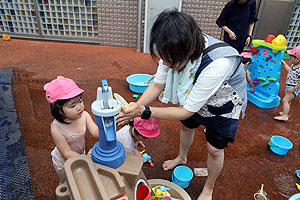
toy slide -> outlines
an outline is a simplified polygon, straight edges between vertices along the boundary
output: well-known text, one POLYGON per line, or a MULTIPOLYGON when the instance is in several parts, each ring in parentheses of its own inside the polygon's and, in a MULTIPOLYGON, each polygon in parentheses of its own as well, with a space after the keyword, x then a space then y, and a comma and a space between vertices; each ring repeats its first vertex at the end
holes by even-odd
POLYGON ((124 195, 125 193, 125 185, 119 173, 115 170, 110 170, 112 169, 103 165, 95 165, 96 170, 102 182, 105 186, 106 188, 107 186, 110 187, 106 190, 110 199, 114 199, 119 198, 119 197, 124 195))
POLYGON ((133 189, 137 180, 141 178, 146 178, 142 170, 144 159, 136 156, 132 153, 125 152, 126 159, 122 165, 116 169, 101 165, 93 162, 90 156, 82 155, 71 158, 67 160, 64 166, 67 180, 66 183, 59 185, 56 189, 56 194, 57 200, 85 199, 94 200, 113 200, 126 195, 130 199, 134 199, 134 194, 133 189))
POLYGON ((91 161, 89 156, 80 155, 80 156, 70 158, 65 162, 64 166, 67 178, 67 185, 69 192, 74 200, 80 199, 99 200, 109 199, 108 193, 106 191, 102 182, 98 176, 94 166, 91 161))
POLYGON ((114 200, 119 199, 123 200, 127 199, 134 200, 134 190, 137 182, 141 179, 145 180, 145 183, 152 188, 158 186, 164 186, 171 189, 169 191, 171 197, 183 200, 191 200, 188 194, 179 186, 169 181, 161 179, 153 179, 147 180, 142 170, 144 159, 136 156, 132 153, 125 152, 126 158, 124 163, 116 169, 101 165, 93 162, 90 156, 82 155, 68 159, 64 166, 67 180, 66 183, 60 184, 56 189, 56 200, 77 200, 81 199, 96 200, 114 200))
POLYGON ((279 84, 281 65, 282 65, 281 61, 284 55, 284 51, 286 50, 287 46, 285 47, 286 41, 283 35, 279 35, 275 38, 274 36, 269 35, 266 40, 252 40, 253 47, 249 49, 252 56, 252 61, 248 67, 249 73, 254 85, 255 92, 251 92, 248 84, 247 87, 248 100, 257 106, 261 108, 267 109, 277 107, 280 103, 280 98, 278 95, 280 84, 279 84))

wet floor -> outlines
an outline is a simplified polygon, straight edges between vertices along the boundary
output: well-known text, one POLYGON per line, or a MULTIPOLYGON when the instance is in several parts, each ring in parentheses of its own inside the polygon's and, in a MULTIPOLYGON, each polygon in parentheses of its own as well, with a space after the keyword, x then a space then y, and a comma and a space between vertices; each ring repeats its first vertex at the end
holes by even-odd
MULTIPOLYGON (((156 66, 148 54, 138 53, 133 49, 113 47, 104 47, 93 45, 17 40, 13 40, 8 42, 0 41, 0 69, 13 68, 13 95, 23 138, 34 191, 35 199, 50 200, 55 199, 55 190, 59 181, 52 165, 50 153, 54 147, 50 132, 50 124, 53 120, 49 107, 44 97, 43 84, 61 75, 71 78, 86 91, 83 96, 86 110, 90 112, 90 105, 96 98, 96 90, 102 79, 106 79, 114 92, 120 93, 128 102, 137 100, 131 96, 135 94, 129 90, 126 77, 131 74, 140 73, 155 74, 156 66)), ((286 199, 298 192, 295 183, 300 183, 294 172, 299 168, 299 125, 298 118, 300 111, 299 96, 292 101, 290 122, 285 123, 274 121, 273 117, 280 111, 281 107, 270 109, 261 109, 250 103, 248 105, 245 119, 240 122, 235 142, 226 149, 224 167, 216 183, 213 200, 240 199, 253 199, 253 195, 260 189, 262 183, 268 198, 274 200, 286 199), (291 140, 294 146, 285 156, 279 156, 270 151, 268 143, 273 135, 281 135, 291 140)), ((147 178, 161 178, 170 180, 172 171, 163 171, 161 166, 164 160, 173 158, 177 155, 179 147, 179 137, 180 123, 176 121, 159 120, 161 132, 159 137, 146 141, 147 152, 152 158, 154 168, 145 163, 143 170, 147 178)), ((198 167, 205 167, 207 154, 205 147, 205 139, 202 126, 196 132, 193 144, 189 152, 187 167, 191 168, 198 167)), ((186 190, 192 199, 196 199, 203 187, 206 178, 195 177, 186 190)), ((282 71, 280 82, 281 86, 279 94, 282 98, 284 91, 286 72, 282 71)), ((87 149, 91 148, 97 141, 88 135, 87 140, 87 149)), ((165 106, 156 100, 152 105, 165 106)))

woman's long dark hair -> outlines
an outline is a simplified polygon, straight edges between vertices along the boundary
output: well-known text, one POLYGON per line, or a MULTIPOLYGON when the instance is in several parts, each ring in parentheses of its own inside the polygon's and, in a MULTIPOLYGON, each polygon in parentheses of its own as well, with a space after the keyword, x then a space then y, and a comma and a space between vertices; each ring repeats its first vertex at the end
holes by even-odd
POLYGON ((154 23, 151 30, 150 39, 150 53, 151 57, 155 60, 160 57, 161 59, 169 64, 171 68, 173 67, 182 65, 185 61, 191 60, 192 62, 200 56, 205 46, 205 41, 200 28, 197 23, 192 16, 178 11, 177 9, 168 9, 160 13, 154 23))

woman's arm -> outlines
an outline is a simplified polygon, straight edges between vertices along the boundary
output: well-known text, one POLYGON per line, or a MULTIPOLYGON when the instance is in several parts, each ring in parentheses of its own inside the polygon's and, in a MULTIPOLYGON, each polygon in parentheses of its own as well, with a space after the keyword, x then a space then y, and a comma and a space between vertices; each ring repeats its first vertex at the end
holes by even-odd
MULTIPOLYGON (((180 106, 178 107, 149 107, 151 111, 151 117, 154 118, 169 120, 183 120, 188 118, 194 114, 194 112, 187 111, 184 107, 180 106)), ((122 109, 122 112, 119 113, 116 118, 116 121, 118 125, 124 125, 131 119, 136 117, 140 117, 145 109, 145 106, 138 103, 134 103, 132 101, 129 105, 131 109, 122 109)))
POLYGON ((91 116, 88 112, 84 111, 84 116, 85 114, 87 128, 93 137, 98 138, 99 138, 98 126, 97 125, 94 121, 91 116))
POLYGON ((258 18, 256 16, 256 0, 252 0, 252 3, 250 5, 250 15, 248 21, 249 25, 248 32, 248 37, 246 39, 245 46, 251 45, 250 44, 252 38, 252 35, 253 31, 254 23, 258 21, 258 18))
POLYGON ((228 33, 231 40, 236 40, 236 36, 234 32, 226 26, 222 26, 222 29, 228 33))
POLYGON ((65 159, 71 158, 72 157, 80 155, 76 152, 72 151, 65 137, 63 132, 57 125, 53 124, 51 126, 51 134, 54 142, 56 146, 65 159))
POLYGON ((227 24, 230 18, 231 8, 231 2, 229 3, 227 3, 223 9, 221 13, 217 19, 216 22, 216 24, 226 32, 228 33, 231 40, 236 40, 236 36, 234 32, 227 26, 227 24))
POLYGON ((139 99, 137 102, 138 103, 142 105, 148 105, 152 102, 157 99, 157 98, 161 93, 163 90, 165 86, 164 84, 159 84, 155 82, 152 82, 148 87, 143 94, 139 99))
POLYGON ((252 38, 252 34, 254 25, 254 23, 250 23, 249 25, 248 34, 245 44, 245 46, 249 46, 252 38))

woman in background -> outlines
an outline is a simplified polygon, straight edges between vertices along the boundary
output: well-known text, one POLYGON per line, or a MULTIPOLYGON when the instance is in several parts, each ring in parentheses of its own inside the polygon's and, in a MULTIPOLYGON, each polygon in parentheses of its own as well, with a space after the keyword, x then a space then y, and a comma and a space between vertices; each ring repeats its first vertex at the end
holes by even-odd
POLYGON ((232 0, 226 4, 216 22, 218 26, 224 30, 224 41, 239 51, 241 54, 245 46, 249 46, 252 38, 252 33, 255 22, 259 20, 256 17, 256 0, 232 0))

